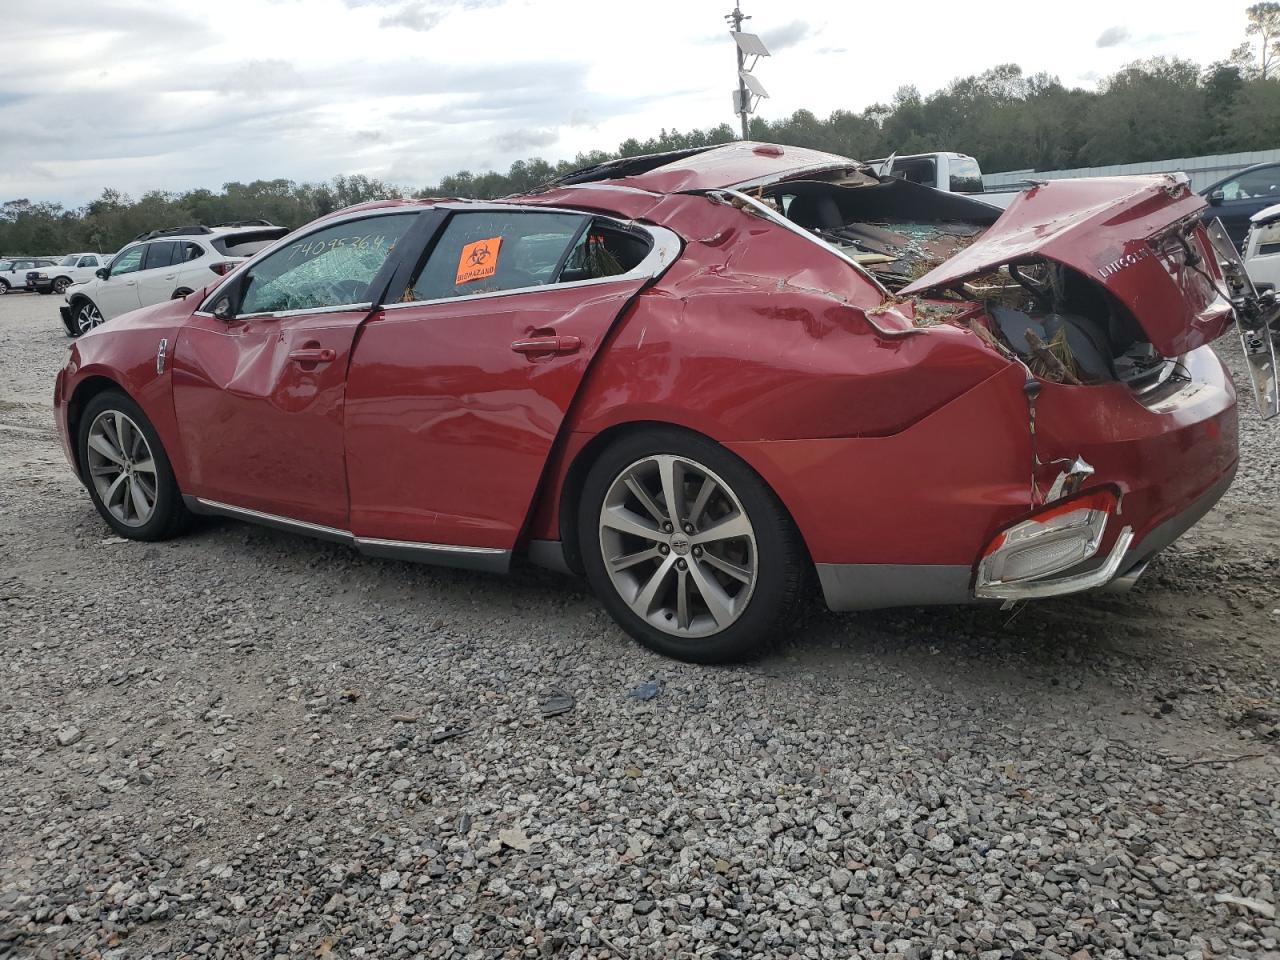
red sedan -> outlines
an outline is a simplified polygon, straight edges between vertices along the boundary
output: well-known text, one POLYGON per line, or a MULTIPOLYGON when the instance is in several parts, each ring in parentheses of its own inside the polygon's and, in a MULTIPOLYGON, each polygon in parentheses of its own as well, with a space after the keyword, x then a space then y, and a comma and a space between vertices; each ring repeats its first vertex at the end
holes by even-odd
POLYGON ((56 385, 57 422, 71 463, 105 521, 122 536, 149 541, 177 535, 192 513, 225 515, 350 544, 368 554, 503 572, 516 557, 584 574, 618 623, 641 642, 672 656, 706 662, 747 657, 786 628, 786 613, 811 573, 832 610, 1038 598, 1133 582, 1151 556, 1196 523, 1230 484, 1237 465, 1236 403, 1229 375, 1207 345, 1234 322, 1220 267, 1199 216, 1205 202, 1174 177, 1055 182, 1029 190, 1006 211, 900 180, 881 180, 856 161, 797 148, 745 143, 605 163, 567 176, 530 195, 498 201, 381 201, 345 210, 301 228, 201 292, 121 316, 77 340, 56 385))

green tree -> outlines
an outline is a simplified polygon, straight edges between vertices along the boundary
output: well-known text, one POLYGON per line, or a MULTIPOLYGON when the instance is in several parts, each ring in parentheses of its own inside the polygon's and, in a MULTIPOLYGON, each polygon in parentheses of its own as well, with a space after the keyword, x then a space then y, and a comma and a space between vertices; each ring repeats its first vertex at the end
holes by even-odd
POLYGON ((1246 13, 1248 20, 1246 36, 1258 38, 1258 69, 1261 79, 1266 80, 1280 53, 1280 2, 1259 2, 1247 8, 1246 13))

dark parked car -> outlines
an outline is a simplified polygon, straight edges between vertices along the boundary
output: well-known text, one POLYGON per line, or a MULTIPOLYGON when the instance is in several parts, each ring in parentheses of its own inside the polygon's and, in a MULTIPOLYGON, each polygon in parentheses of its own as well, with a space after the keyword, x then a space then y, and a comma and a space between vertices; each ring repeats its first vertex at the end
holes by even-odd
POLYGON ((1210 185, 1201 192, 1210 205, 1204 214, 1205 220, 1220 219, 1238 249, 1242 249, 1252 215, 1270 206, 1280 203, 1280 161, 1254 165, 1232 174, 1210 185))

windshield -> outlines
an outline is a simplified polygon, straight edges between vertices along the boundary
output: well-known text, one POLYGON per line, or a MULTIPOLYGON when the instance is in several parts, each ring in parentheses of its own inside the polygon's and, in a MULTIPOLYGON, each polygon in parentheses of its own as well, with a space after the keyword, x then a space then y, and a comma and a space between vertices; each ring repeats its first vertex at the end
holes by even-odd
POLYGON ((68 267, 75 266, 78 260, 78 255, 73 254, 65 257, 57 264, 60 266, 64 266, 68 267))

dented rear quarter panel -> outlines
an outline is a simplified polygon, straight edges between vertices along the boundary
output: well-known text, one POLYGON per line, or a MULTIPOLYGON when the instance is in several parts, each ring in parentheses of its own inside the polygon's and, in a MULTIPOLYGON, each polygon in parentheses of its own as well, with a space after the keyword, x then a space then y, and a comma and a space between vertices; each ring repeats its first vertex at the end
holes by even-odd
MULTIPOLYGON (((921 464, 946 462, 959 444, 972 471, 969 488, 938 493, 937 519, 968 499, 983 517, 972 524, 983 532, 992 524, 992 504, 1024 510, 1029 498, 1026 406, 1021 394, 1022 367, 1011 366, 966 329, 944 325, 914 330, 903 315, 889 333, 866 316, 884 304, 884 293, 854 268, 777 225, 699 196, 668 197, 654 213, 686 240, 682 257, 626 312, 588 374, 574 405, 530 534, 536 538, 559 539, 558 505, 569 463, 592 437, 627 423, 661 422, 693 429, 730 447, 761 473, 790 508, 817 561, 855 562, 851 544, 879 560, 909 550, 898 529, 895 544, 864 529, 870 503, 891 532, 917 507, 908 491, 921 486, 921 464), (944 413, 962 397, 991 380, 989 388, 963 409, 944 413), (978 425, 985 441, 975 444, 961 433, 978 425)), ((960 525, 953 549, 936 542, 919 562, 948 562, 962 551, 971 560, 974 530, 960 525)))

